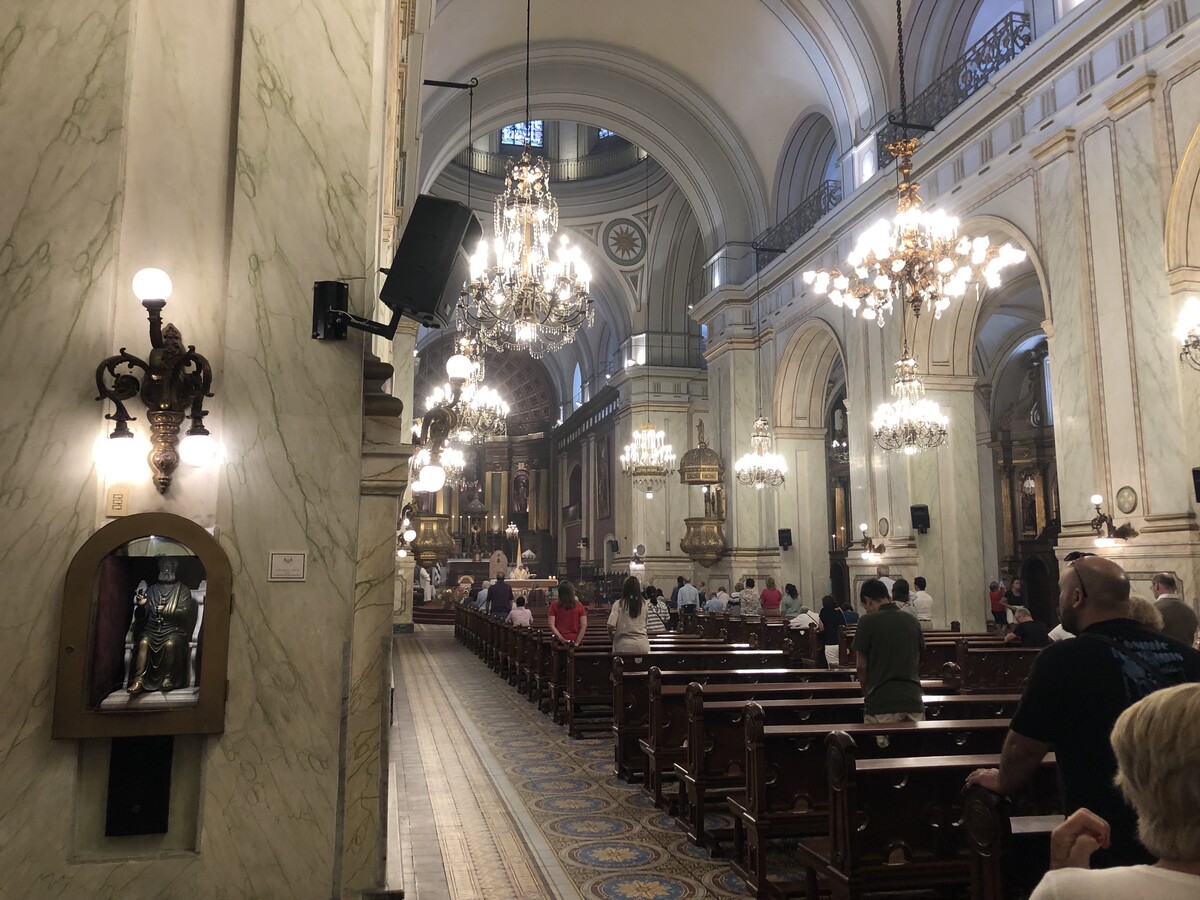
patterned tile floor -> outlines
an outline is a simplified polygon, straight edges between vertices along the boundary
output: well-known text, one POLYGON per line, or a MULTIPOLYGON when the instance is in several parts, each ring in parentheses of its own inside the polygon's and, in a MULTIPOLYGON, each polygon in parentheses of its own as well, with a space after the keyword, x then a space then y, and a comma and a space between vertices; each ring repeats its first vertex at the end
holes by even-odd
POLYGON ((676 900, 748 896, 744 885, 722 861, 691 845, 670 817, 660 813, 639 786, 626 784, 611 775, 611 743, 603 738, 575 741, 503 682, 476 657, 454 641, 451 627, 419 625, 415 634, 397 636, 394 643, 395 695, 390 826, 395 852, 389 854, 389 885, 406 889, 408 900, 448 900, 460 898, 597 898, 601 900, 676 900))

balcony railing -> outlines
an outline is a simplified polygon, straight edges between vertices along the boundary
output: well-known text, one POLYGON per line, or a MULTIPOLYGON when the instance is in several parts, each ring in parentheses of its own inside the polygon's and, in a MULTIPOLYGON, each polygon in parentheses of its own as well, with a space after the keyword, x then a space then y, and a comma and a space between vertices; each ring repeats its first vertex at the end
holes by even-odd
MULTIPOLYGON (((1010 12, 1000 20, 910 103, 907 112, 907 120, 912 123, 933 126, 988 83, 989 79, 1028 47, 1033 39, 1030 16, 1025 13, 1010 12)), ((886 147, 903 136, 903 129, 886 121, 876 134, 878 167, 881 171, 893 158, 886 147)), ((900 118, 899 110, 892 110, 891 118, 900 118)))
MULTIPOLYGON (((592 154, 581 158, 549 161, 551 182, 570 182, 605 177, 631 168, 647 156, 646 151, 634 145, 629 145, 621 149, 609 152, 592 154)), ((508 163, 515 158, 510 154, 493 153, 472 148, 466 148, 453 159, 456 164, 482 174, 503 179, 508 163)))
POLYGON ((826 180, 783 219, 776 225, 760 234, 755 241, 755 271, 760 270, 796 242, 842 201, 842 185, 840 181, 826 180))

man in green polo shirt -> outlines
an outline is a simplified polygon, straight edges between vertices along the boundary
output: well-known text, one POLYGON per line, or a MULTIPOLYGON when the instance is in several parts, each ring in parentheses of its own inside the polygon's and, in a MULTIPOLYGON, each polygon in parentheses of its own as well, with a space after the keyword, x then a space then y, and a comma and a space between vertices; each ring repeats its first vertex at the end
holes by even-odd
POLYGON ((857 676, 864 692, 864 721, 868 723, 888 723, 924 720, 923 696, 918 673, 919 656, 923 646, 923 637, 919 623, 915 617, 906 613, 892 601, 887 588, 880 580, 872 579, 864 583, 860 591, 861 604, 865 611, 858 625, 853 644, 856 655, 857 676))

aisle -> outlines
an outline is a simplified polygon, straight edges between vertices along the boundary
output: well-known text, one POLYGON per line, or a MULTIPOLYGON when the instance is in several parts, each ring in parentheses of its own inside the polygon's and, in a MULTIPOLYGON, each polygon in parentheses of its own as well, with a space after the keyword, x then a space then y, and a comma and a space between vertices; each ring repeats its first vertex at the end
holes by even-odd
POLYGON ((392 737, 392 824, 401 837, 400 871, 389 865, 389 884, 408 890, 408 900, 459 900, 463 898, 601 898, 605 900, 677 900, 747 896, 743 883, 719 860, 692 846, 670 817, 657 810, 638 785, 627 785, 611 775, 612 743, 604 738, 575 742, 455 641, 449 626, 418 626, 417 633, 394 638, 396 714, 392 737))

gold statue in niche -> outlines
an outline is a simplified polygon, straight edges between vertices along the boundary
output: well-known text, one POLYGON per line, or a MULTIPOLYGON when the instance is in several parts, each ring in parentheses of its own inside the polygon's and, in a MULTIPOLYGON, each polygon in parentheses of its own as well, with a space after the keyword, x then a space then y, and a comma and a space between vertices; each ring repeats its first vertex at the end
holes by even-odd
POLYGON ((188 686, 189 641, 196 625, 198 611, 190 589, 184 584, 176 581, 178 565, 174 559, 162 558, 159 562, 159 574, 157 582, 135 596, 132 674, 127 691, 131 694, 155 691, 165 692, 188 686))

